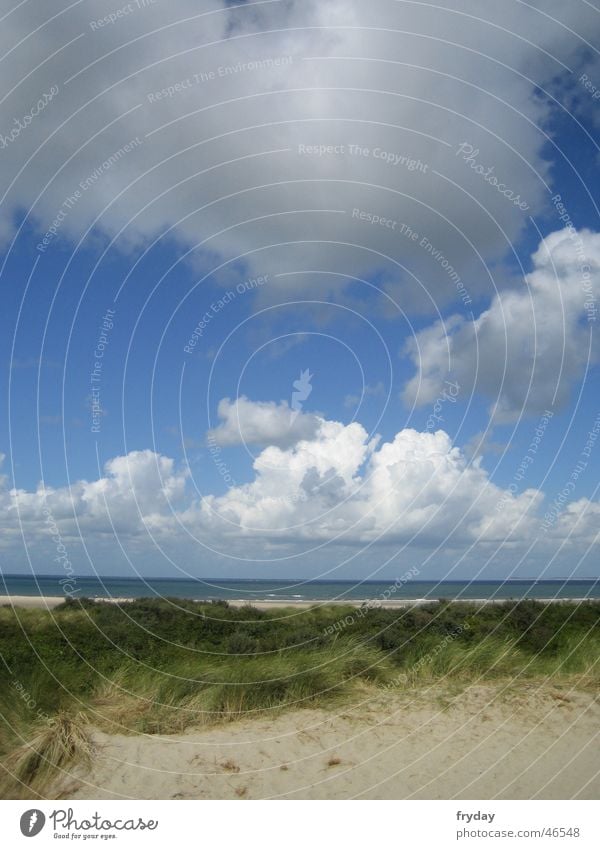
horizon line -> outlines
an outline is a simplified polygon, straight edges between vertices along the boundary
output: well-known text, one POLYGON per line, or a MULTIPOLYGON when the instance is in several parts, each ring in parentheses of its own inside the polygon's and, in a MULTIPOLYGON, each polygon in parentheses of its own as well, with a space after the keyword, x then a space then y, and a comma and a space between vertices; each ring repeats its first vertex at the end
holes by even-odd
MULTIPOLYGON (((373 584, 388 583, 395 580, 391 578, 375 579, 341 578, 334 579, 306 578, 287 578, 276 576, 272 578, 253 578, 245 577, 221 578, 149 576, 99 575, 81 575, 71 575, 69 579, 122 580, 147 581, 185 581, 208 583, 257 582, 317 583, 332 584, 336 583, 373 584)), ((576 581, 595 582, 600 581, 600 575, 585 577, 560 577, 544 578, 534 577, 477 579, 473 578, 433 579, 417 579, 405 582, 405 585, 420 583, 432 584, 451 583, 487 583, 546 582, 563 582, 576 581)), ((34 579, 45 578, 65 578, 62 573, 39 574, 33 573, 3 573, 0 568, 0 576, 6 578, 30 578, 34 579)))

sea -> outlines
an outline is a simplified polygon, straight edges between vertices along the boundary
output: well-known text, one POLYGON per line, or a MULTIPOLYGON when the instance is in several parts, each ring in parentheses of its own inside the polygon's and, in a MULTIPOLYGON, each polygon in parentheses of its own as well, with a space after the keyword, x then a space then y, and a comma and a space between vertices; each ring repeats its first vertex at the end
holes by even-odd
MULTIPOLYGON (((389 599, 521 599, 525 598, 548 599, 600 599, 600 578, 540 580, 531 579, 451 581, 446 580, 432 581, 413 580, 395 585, 393 579, 380 581, 241 579, 237 580, 205 579, 74 576, 69 578, 69 588, 76 598, 153 598, 170 597, 201 600, 213 599, 258 601, 267 600, 286 602, 315 601, 347 601, 389 599)), ((0 573, 0 595, 25 596, 62 596, 66 575, 20 575, 0 573)))

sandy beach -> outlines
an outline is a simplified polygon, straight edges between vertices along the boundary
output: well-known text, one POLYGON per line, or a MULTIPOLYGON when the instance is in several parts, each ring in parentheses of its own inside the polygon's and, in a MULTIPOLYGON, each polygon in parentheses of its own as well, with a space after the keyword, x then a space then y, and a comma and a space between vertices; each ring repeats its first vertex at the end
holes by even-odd
MULTIPOLYGON (((227 601, 231 607, 240 608, 248 605, 264 611, 288 608, 306 609, 318 606, 360 607, 364 605, 375 608, 400 609, 434 603, 435 599, 420 598, 416 599, 385 599, 364 599, 336 600, 315 599, 309 600, 254 599, 250 601, 246 599, 232 599, 227 601)), ((65 596, 46 596, 0 595, 0 605, 8 605, 19 608, 37 609, 52 609, 65 602, 65 596)), ((499 604, 512 600, 503 598, 483 599, 472 599, 462 598, 448 600, 452 602, 460 602, 476 605, 499 604)), ((129 597, 94 597, 92 601, 116 604, 128 604, 137 599, 129 597)), ((563 602, 582 603, 595 600, 594 599, 578 598, 569 599, 561 598, 539 599, 530 599, 544 603, 559 603, 563 602)), ((210 599, 194 599, 194 601, 210 601, 210 599)))
POLYGON ((50 597, 38 596, 6 596, 0 596, 0 605, 10 605, 14 607, 29 609, 37 608, 42 609, 52 609, 65 602, 65 597, 58 597, 54 596, 50 597))
POLYGON ((597 746, 600 729, 600 705, 591 693, 550 685, 493 685, 472 686, 458 694, 445 693, 438 688, 403 694, 380 692, 357 704, 338 710, 309 709, 244 720, 174 736, 118 735, 94 734, 97 753, 91 768, 79 767, 59 779, 49 792, 52 798, 107 799, 268 799, 411 799, 592 799, 600 796, 600 783, 597 746))

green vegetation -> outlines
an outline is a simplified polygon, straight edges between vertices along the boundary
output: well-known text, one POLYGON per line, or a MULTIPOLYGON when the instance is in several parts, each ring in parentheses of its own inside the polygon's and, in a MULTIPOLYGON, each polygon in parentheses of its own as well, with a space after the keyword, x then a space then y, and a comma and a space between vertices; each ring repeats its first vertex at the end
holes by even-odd
POLYGON ((366 688, 405 688, 442 683, 462 686, 474 681, 550 679, 582 687, 596 687, 599 679, 600 637, 600 602, 547 604, 529 601, 485 605, 441 601, 403 610, 326 606, 304 610, 292 608, 263 612, 251 607, 231 608, 225 602, 197 603, 174 599, 141 599, 121 606, 87 601, 69 601, 52 611, 0 609, 0 797, 30 797, 41 791, 52 770, 91 755, 90 727, 110 732, 175 733, 191 726, 221 722, 270 710, 332 703, 366 688))

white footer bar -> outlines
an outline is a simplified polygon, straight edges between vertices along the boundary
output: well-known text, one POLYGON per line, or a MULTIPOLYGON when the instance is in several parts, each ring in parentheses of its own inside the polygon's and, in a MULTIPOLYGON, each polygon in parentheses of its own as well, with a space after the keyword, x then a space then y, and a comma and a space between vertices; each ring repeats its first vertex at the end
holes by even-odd
POLYGON ((554 847, 558 849, 596 849, 600 844, 599 805, 592 801, 254 801, 240 799, 236 801, 57 801, 0 801, 0 829, 2 847, 81 845, 112 845, 116 847, 207 847, 219 849, 321 849, 328 846, 346 849, 372 849, 377 846, 417 849, 455 847, 554 847))

